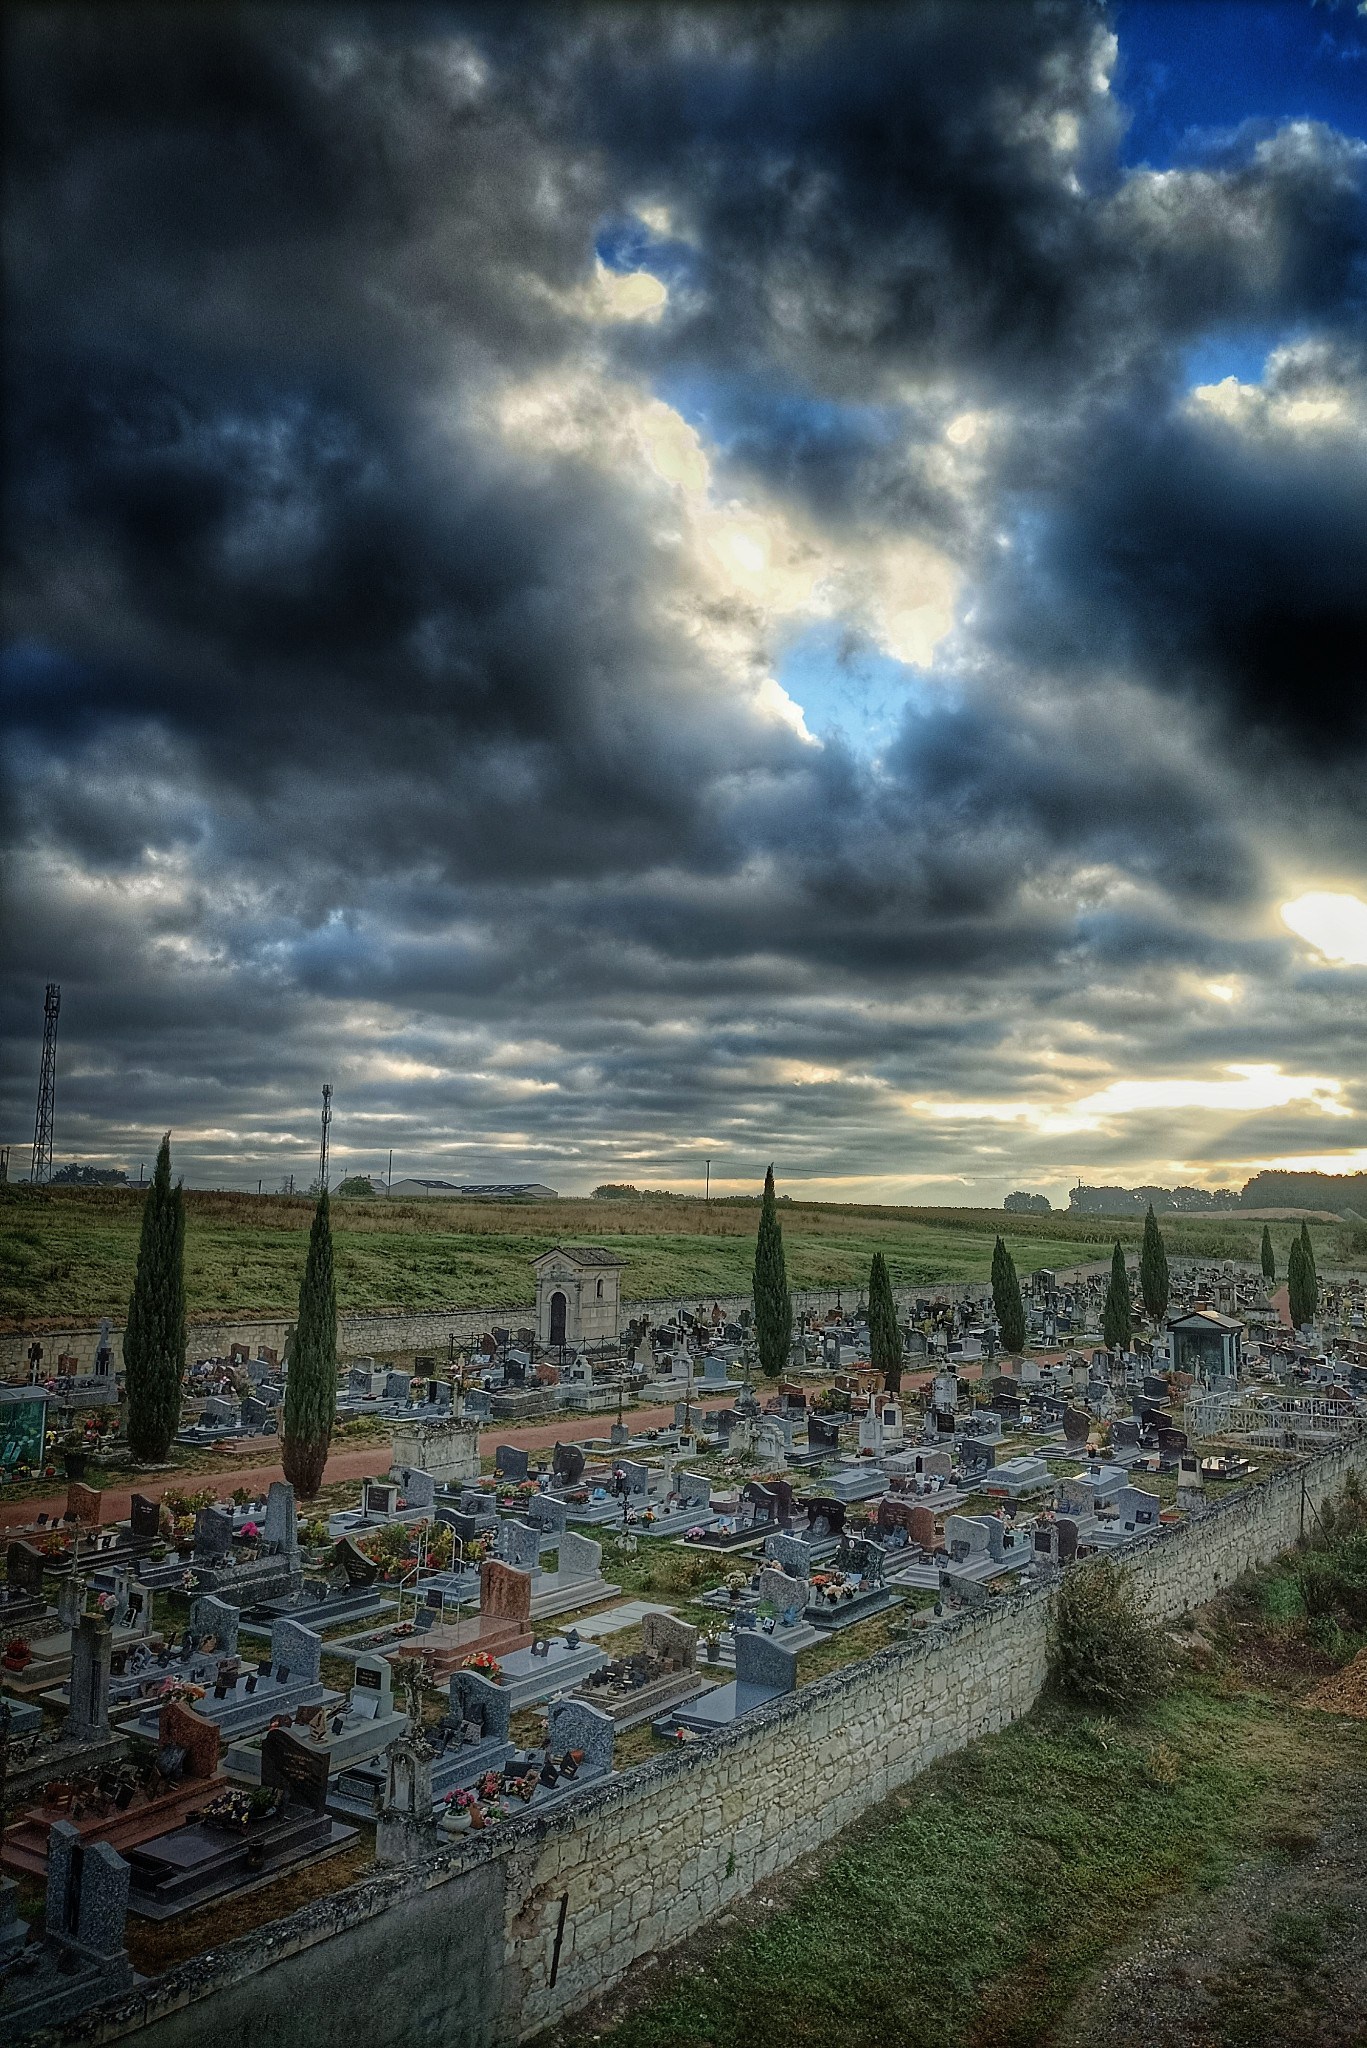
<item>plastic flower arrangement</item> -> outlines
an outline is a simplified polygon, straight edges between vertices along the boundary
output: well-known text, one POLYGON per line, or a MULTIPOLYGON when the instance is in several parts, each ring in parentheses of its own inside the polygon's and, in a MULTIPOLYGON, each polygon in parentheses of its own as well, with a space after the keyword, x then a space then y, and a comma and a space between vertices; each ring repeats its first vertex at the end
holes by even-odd
POLYGON ((462 1668, 476 1673, 497 1682, 502 1678, 501 1662, 489 1652, 480 1650, 474 1652, 463 1660, 462 1668))

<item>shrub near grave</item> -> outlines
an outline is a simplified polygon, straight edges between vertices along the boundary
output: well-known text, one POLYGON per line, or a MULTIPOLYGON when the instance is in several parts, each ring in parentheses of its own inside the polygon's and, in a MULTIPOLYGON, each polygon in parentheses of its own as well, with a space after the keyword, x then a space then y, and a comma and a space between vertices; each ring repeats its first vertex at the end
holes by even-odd
POLYGON ((1129 1574, 1110 1560, 1079 1565, 1068 1573, 1055 1601, 1051 1621, 1049 1652, 1049 1678, 1056 1691, 1081 1703, 1113 1713, 1128 1713, 1161 1695, 1169 1682, 1171 1662, 1163 1633, 1140 1613, 1129 1574))

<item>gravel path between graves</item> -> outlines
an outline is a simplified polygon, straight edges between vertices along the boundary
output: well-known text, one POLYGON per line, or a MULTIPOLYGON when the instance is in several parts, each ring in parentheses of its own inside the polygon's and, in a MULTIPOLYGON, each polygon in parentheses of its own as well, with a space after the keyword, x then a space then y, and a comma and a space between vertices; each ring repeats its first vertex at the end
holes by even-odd
MULTIPOLYGON (((226 1458, 222 1469, 148 1475, 129 1487, 102 1491, 102 1511, 105 1522, 127 1519, 133 1491, 156 1497, 168 1486, 193 1491, 216 1485, 225 1495, 238 1486, 263 1489, 284 1476, 280 1463, 262 1465, 226 1458)), ((504 1425, 480 1433, 480 1456, 491 1455, 499 1444, 508 1443, 529 1450, 549 1449, 557 1443, 604 1435, 613 1417, 601 1414, 519 1427, 504 1425)), ((382 1475, 390 1469, 393 1451, 387 1442, 334 1453, 327 1461, 323 1484, 382 1475)), ((41 1514, 61 1516, 66 1508, 66 1491, 0 1505, 0 1529, 27 1526, 41 1514)), ((673 1425, 673 1406, 628 1412, 633 1431, 673 1425)), ((728 1405, 725 1397, 708 1402, 700 1400, 693 1405, 700 1413, 728 1405)))
POLYGON ((1251 2048, 1361 2048, 1367 2033, 1367 1776, 1335 1783, 1335 1811, 1322 1832, 1308 1819, 1303 1835, 1288 1835, 1279 1851, 1242 1866, 1220 1891, 1160 1916, 1131 1950, 1109 1963, 1096 1981, 1082 1992, 1049 2040, 1053 2048, 1251 2048))

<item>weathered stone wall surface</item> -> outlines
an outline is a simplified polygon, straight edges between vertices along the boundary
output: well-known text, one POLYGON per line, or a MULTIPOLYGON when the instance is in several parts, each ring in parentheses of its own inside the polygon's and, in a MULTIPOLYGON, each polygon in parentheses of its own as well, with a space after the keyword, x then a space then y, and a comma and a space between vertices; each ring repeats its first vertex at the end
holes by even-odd
MULTIPOLYGON (((429 1867, 372 1880, 154 1981, 66 2030, 61 2040, 114 2040, 138 2032, 149 2048, 189 2048, 197 2029, 237 2048, 265 2016, 288 2048, 329 2048, 354 2035, 372 2048, 499 2048, 526 2039, 611 1986, 641 1957, 679 1940, 942 1756, 1021 1717, 1037 1699, 1045 1677, 1048 1601, 1042 1592, 1011 1595, 779 1700, 719 1736, 669 1754, 584 1793, 568 1807, 441 1851, 429 1867)), ((1352 1470, 1367 1483, 1367 1444, 1354 1442, 1223 1499, 1198 1520, 1164 1529, 1135 1559, 1136 1577, 1155 1614, 1172 1619, 1292 1543, 1352 1470)))

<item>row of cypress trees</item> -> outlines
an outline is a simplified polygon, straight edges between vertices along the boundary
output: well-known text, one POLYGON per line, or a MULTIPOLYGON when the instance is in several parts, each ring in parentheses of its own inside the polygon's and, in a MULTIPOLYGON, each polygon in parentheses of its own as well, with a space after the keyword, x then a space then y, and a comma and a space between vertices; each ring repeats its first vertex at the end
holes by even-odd
MULTIPOLYGON (((164 1462, 179 1425, 187 1334, 184 1264, 185 1222, 182 1184, 171 1180, 170 1132, 162 1140, 143 1212, 138 1256, 123 1343, 129 1448, 138 1464, 164 1462)), ((313 1498, 321 1483, 336 1412, 336 1304, 328 1195, 323 1191, 314 1216, 295 1329, 286 1349, 287 1378, 284 1415, 283 1470, 301 1498, 313 1498)))
MULTIPOLYGON (((778 1380, 788 1367, 792 1336, 792 1309, 772 1165, 766 1171, 752 1282, 756 1339, 762 1375, 778 1380)), ((884 1255, 876 1251, 871 1262, 868 1297, 871 1363, 882 1373, 886 1390, 895 1392, 900 1387, 903 1347, 889 1273, 884 1255)))

